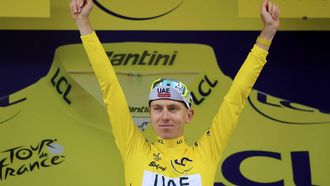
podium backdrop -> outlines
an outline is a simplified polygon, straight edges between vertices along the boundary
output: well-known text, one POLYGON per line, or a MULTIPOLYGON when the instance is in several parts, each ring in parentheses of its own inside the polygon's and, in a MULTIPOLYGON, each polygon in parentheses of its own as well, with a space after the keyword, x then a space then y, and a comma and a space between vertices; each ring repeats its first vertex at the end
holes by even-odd
MULTIPOLYGON (((0 183, 6 186, 35 185, 124 185, 123 165, 116 147, 97 83, 81 44, 76 28, 69 15, 68 1, 50 1, 50 16, 30 16, 0 15, 0 33, 2 37, 0 60, 0 183)), ((245 0, 232 2, 206 1, 176 1, 158 2, 144 0, 138 3, 134 1, 101 1, 97 0, 91 17, 98 34, 115 69, 126 95, 130 110, 138 126, 151 141, 155 138, 149 126, 147 97, 151 81, 160 77, 172 77, 184 81, 192 90, 195 102, 193 106, 196 115, 192 123, 186 127, 186 139, 191 145, 208 127, 231 83, 232 79, 252 47, 261 27, 259 19, 250 12, 255 9, 255 1, 248 7, 245 0), (127 55, 139 56, 136 60, 128 59, 127 55)), ((267 63, 251 94, 217 172, 215 185, 296 185, 300 186, 319 185, 329 185, 330 160, 329 141, 330 128, 329 71, 328 48, 322 46, 330 42, 328 13, 304 12, 304 8, 299 5, 296 14, 288 14, 291 5, 284 1, 278 1, 283 5, 284 14, 282 31, 278 33, 271 47, 267 63), (307 15, 304 20, 299 15, 307 15)), ((328 6, 328 1, 320 1, 323 8, 328 6)), ((314 0, 309 6, 321 7, 314 0)), ((5 5, 9 8, 13 6, 9 1, 5 5)), ((308 3, 303 0, 295 3, 308 3)))

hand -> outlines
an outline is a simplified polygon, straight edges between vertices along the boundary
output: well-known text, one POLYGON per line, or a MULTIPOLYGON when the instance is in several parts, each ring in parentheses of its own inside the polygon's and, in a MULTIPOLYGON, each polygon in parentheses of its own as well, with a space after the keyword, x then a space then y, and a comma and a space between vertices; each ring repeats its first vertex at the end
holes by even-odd
POLYGON ((260 34, 263 38, 268 40, 272 40, 275 34, 279 28, 280 26, 280 19, 279 21, 280 12, 279 7, 274 3, 269 0, 264 0, 261 7, 260 11, 260 15, 263 22, 264 27, 262 33, 260 34))
POLYGON ((71 0, 70 4, 71 14, 72 18, 76 21, 79 21, 81 19, 87 19, 92 9, 93 5, 93 4, 92 0, 71 0))
POLYGON ((71 14, 72 18, 74 19, 80 31, 81 35, 91 34, 90 33, 94 31, 93 30, 91 25, 89 21, 89 15, 93 7, 93 1, 91 0, 71 0, 70 4, 71 14))

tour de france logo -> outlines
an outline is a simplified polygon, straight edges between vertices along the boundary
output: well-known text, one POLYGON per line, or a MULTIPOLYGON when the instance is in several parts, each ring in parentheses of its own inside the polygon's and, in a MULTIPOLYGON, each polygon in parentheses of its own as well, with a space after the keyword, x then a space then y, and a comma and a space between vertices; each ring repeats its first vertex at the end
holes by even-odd
POLYGON ((171 160, 171 165, 173 169, 177 172, 181 174, 183 174, 189 171, 193 168, 192 164, 193 160, 186 157, 183 157, 180 159, 171 160))
POLYGON ((33 144, 17 146, 7 149, 0 149, 0 183, 5 181, 8 179, 27 174, 34 172, 37 172, 43 169, 53 167, 58 165, 64 162, 65 158, 64 154, 64 146, 58 143, 56 139, 44 139, 37 143, 33 144))
MULTIPOLYGON (((109 0, 107 2, 99 0, 93 0, 94 4, 103 11, 115 17, 122 19, 130 20, 135 21, 143 21, 147 20, 156 19, 167 15, 173 12, 179 8, 183 3, 183 1, 179 1, 171 6, 171 8, 161 12, 156 13, 158 14, 142 17, 141 17, 126 15, 123 13, 122 13, 115 11, 113 7, 111 9, 110 3, 111 5, 111 1, 109 0)), ((147 7, 149 8, 153 6, 151 6, 146 3, 145 7, 147 7)), ((144 11, 146 10, 142 10, 140 11, 144 11)), ((129 6, 129 4, 126 5, 129 6)), ((142 1, 141 3, 143 3, 142 1)))

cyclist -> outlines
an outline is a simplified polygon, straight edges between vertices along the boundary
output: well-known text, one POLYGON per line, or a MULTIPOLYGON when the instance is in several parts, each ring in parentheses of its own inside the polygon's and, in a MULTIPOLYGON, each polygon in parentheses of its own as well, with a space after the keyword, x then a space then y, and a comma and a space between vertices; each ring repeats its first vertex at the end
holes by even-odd
POLYGON ((152 84, 149 96, 150 117, 152 125, 157 136, 155 143, 149 143, 134 123, 129 111, 124 94, 115 74, 114 70, 107 56, 90 23, 89 16, 93 6, 92 0, 70 0, 71 14, 79 29, 83 44, 101 88, 115 139, 125 166, 125 185, 161 186, 178 185, 210 186, 214 184, 216 170, 231 133, 234 129, 252 87, 266 62, 266 57, 272 40, 280 25, 279 16, 279 8, 269 0, 264 0, 261 6, 260 15, 264 26, 255 44, 235 78, 208 130, 199 139, 193 146, 187 145, 184 140, 184 126, 191 121, 194 115, 192 108, 192 99, 187 86, 180 81, 171 79, 158 79, 152 84))

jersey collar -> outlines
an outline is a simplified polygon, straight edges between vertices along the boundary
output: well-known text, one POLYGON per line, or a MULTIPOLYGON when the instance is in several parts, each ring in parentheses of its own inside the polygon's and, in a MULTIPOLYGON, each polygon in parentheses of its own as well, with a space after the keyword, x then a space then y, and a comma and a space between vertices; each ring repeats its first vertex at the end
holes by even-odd
POLYGON ((179 138, 169 139, 163 139, 158 136, 157 137, 156 142, 156 146, 170 148, 181 148, 186 146, 186 145, 185 141, 184 136, 178 137, 179 138))

